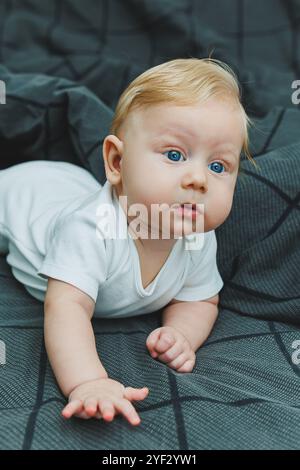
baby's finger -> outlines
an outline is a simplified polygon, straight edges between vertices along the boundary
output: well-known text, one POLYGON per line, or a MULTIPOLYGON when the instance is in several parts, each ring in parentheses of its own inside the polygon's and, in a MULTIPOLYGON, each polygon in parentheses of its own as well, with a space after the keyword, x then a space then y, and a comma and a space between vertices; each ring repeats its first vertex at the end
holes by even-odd
POLYGON ((85 412, 87 411, 82 411, 79 413, 75 415, 78 419, 79 418, 87 420, 94 418, 98 419, 102 419, 101 413, 97 410, 97 412, 92 416, 89 415, 85 412))
POLYGON ((186 361, 181 367, 177 369, 177 372, 192 372, 193 368, 194 368, 195 362, 193 359, 189 359, 191 360, 186 361))
POLYGON ((176 341, 172 334, 168 332, 162 332, 160 337, 155 346, 155 350, 160 354, 165 352, 171 347, 175 344, 176 341))
POLYGON ((96 399, 89 398, 84 401, 84 409, 88 416, 93 416, 96 414, 97 410, 98 403, 96 399))
POLYGON ((163 362, 168 363, 170 362, 180 355, 184 350, 184 346, 182 342, 178 341, 176 341, 174 345, 168 349, 167 350, 165 353, 161 354, 158 356, 158 360, 162 361, 163 362))
POLYGON ((188 357, 187 358, 187 354, 185 351, 182 353, 172 361, 167 363, 167 364, 170 368, 177 369, 181 367, 186 362, 188 357))
POLYGON ((131 403, 131 402, 125 399, 120 399, 122 400, 117 401, 114 403, 115 407, 119 413, 123 414, 123 416, 127 419, 130 424, 135 425, 139 425, 141 421, 135 409, 131 403))
POLYGON ((65 406, 65 407, 62 411, 61 415, 68 419, 69 418, 73 415, 79 413, 80 413, 83 408, 83 404, 81 400, 73 400, 65 406))
POLYGON ((76 413, 74 416, 77 418, 82 418, 80 419, 88 420, 94 417, 89 415, 84 411, 79 412, 81 413, 76 413))
POLYGON ((140 401, 145 399, 149 393, 149 389, 146 387, 141 388, 139 389, 131 387, 126 387, 124 392, 124 396, 127 400, 132 401, 132 400, 136 401, 140 401))
POLYGON ((109 400, 103 401, 105 400, 99 400, 98 404, 101 415, 104 420, 108 421, 112 421, 114 418, 115 414, 115 410, 113 405, 112 402, 108 401, 109 400))
POLYGON ((151 354, 153 351, 154 353, 154 348, 156 343, 157 343, 160 333, 161 328, 158 328, 151 332, 146 341, 146 345, 151 354))

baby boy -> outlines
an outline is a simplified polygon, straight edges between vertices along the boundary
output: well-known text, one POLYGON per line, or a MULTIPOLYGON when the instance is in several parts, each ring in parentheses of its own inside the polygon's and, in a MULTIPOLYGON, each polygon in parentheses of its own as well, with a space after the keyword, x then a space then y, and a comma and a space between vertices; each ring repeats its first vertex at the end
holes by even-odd
MULTIPOLYGON (((251 160, 248 148, 248 118, 241 104, 238 82, 229 67, 217 60, 189 58, 173 60, 149 69, 133 81, 120 97, 110 131, 103 144, 103 155, 107 180, 103 188, 84 170, 63 162, 28 162, 27 167, 32 174, 34 165, 48 165, 44 175, 49 179, 53 167, 53 180, 58 185, 59 172, 64 180, 71 178, 80 185, 80 191, 64 185, 66 193, 59 207, 59 216, 39 246, 44 248, 43 262, 35 276, 35 284, 20 279, 31 294, 44 301, 45 344, 50 362, 58 383, 68 402, 62 412, 63 417, 100 418, 110 422, 120 413, 134 426, 141 422, 132 402, 145 399, 150 389, 127 387, 109 377, 97 353, 91 320, 93 316, 116 318, 154 312, 162 307, 162 326, 151 332, 146 341, 146 346, 151 356, 180 373, 192 372, 195 364, 196 352, 210 334, 218 314, 219 292, 223 285, 216 263, 216 239, 214 230, 224 222, 230 213, 239 169, 241 150, 251 160), (115 209, 117 217, 110 215, 109 224, 116 229, 117 236, 109 238, 105 232, 103 223, 96 224, 95 209, 107 203, 115 209), (40 294, 38 282, 44 279, 45 295, 40 294), (133 209, 137 206, 142 209, 137 220, 133 209), (120 231, 124 227, 129 237, 122 239, 120 231)), ((16 249, 16 236, 8 258, 12 267, 16 256, 33 257, 34 248, 25 253, 26 240, 16 249)), ((2 216, 2 243, 15 233, 7 217, 2 216)), ((15 169, 0 171, 0 181, 10 187, 8 177, 15 169)), ((29 226, 34 233, 34 222, 29 226)), ((24 233, 19 224, 18 233, 24 233)), ((14 269, 15 277, 21 271, 14 269)), ((12 203, 6 194, 7 204, 12 203)))

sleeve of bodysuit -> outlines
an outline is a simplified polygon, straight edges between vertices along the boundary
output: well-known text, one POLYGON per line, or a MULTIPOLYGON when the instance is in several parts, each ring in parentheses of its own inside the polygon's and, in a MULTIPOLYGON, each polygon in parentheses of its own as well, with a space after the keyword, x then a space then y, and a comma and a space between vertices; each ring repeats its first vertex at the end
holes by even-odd
MULTIPOLYGON (((190 301, 205 300, 216 295, 222 288, 224 284, 217 267, 216 257, 217 249, 217 243, 214 230, 205 233, 204 240, 201 249, 194 249, 190 251, 189 270, 183 286, 174 298, 177 300, 186 301, 190 301)), ((199 241, 203 234, 196 234, 199 235, 199 241)))
POLYGON ((37 273, 41 277, 45 279, 51 277, 68 283, 78 288, 87 294, 96 302, 99 288, 101 284, 105 281, 107 272, 107 263, 105 245, 104 240, 97 237, 95 226, 88 219, 83 217, 79 218, 73 214, 67 217, 56 226, 54 232, 53 236, 49 243, 45 257, 40 268, 37 273))

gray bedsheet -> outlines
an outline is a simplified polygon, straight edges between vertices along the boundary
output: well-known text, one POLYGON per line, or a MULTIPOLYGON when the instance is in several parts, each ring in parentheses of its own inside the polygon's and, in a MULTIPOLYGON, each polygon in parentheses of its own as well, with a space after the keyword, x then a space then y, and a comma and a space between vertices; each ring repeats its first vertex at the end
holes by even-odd
POLYGON ((180 374, 148 356, 145 343, 148 334, 161 323, 161 312, 123 320, 94 320, 99 354, 110 376, 125 384, 137 387, 149 386, 149 397, 136 405, 143 422, 136 429, 119 416, 111 423, 73 419, 67 422, 59 415, 65 401, 58 388, 47 359, 43 342, 43 307, 13 277, 4 256, 0 257, 0 340, 6 344, 6 364, 0 365, 0 449, 7 449, 280 449, 298 449, 300 440, 300 366, 294 342, 300 340, 300 236, 300 166, 299 107, 291 101, 292 81, 300 78, 297 42, 300 8, 299 1, 240 2, 143 0, 110 1, 70 0, 48 2, 7 0, 0 3, 0 79, 6 83, 6 105, 0 105, 0 169, 22 161, 40 159, 69 161, 89 169, 102 184, 104 177, 101 149, 119 94, 133 78, 148 67, 176 57, 205 57, 214 49, 213 57, 226 61, 235 69, 242 83, 244 104, 256 123, 251 132, 252 151, 259 166, 258 171, 244 158, 231 215, 225 224, 217 230, 219 268, 225 283, 220 296, 220 315, 212 334, 197 354, 196 366, 192 374, 180 374))

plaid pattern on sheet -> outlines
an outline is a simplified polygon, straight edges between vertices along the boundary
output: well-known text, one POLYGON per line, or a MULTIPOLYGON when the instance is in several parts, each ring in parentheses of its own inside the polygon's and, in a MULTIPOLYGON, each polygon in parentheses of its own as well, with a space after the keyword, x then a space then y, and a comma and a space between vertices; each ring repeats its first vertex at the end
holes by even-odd
POLYGON ((29 295, 23 286, 14 279, 4 256, 0 256, 0 340, 6 344, 6 365, 0 365, 0 449, 300 449, 300 367, 295 360, 294 341, 300 340, 300 224, 299 107, 291 103, 292 81, 300 79, 299 56, 300 3, 296 0, 253 2, 249 0, 171 0, 69 0, 46 2, 34 0, 6 0, 0 3, 0 79, 6 83, 6 105, 0 105, 0 169, 27 160, 63 160, 86 167, 102 184, 105 180, 101 149, 119 96, 130 81, 147 68, 178 57, 205 57, 210 54, 232 66, 241 81, 245 107, 255 122, 251 132, 251 149, 259 168, 255 169, 244 157, 230 218, 216 232, 218 240, 218 265, 225 284, 220 295, 220 314, 212 334, 197 354, 197 363, 192 374, 179 374, 149 356, 145 344, 148 334, 160 325, 161 312, 135 318, 93 321, 99 354, 110 376, 128 386, 148 386, 151 392, 145 401, 135 403, 143 423, 135 429, 119 416, 111 423, 73 419, 66 422, 59 414, 66 401, 59 390, 48 362, 43 342, 43 305, 29 295))

